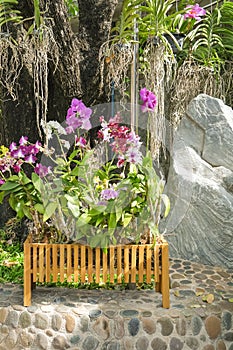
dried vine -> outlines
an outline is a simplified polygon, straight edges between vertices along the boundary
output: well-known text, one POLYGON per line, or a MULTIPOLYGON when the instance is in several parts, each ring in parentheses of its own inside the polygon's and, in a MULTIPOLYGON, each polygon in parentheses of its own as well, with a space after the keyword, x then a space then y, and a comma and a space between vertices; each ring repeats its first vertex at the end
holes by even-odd
POLYGON ((43 121, 43 125, 47 120, 48 96, 48 74, 49 70, 48 68, 48 64, 50 57, 54 57, 56 58, 55 66, 56 68, 58 61, 58 47, 55 40, 53 36, 52 30, 48 27, 39 28, 42 32, 42 37, 39 35, 35 35, 31 38, 31 42, 33 49, 34 62, 33 67, 34 94, 35 99, 36 111, 36 118, 38 131, 41 138, 42 138, 42 134, 41 121, 43 121), (50 52, 54 52, 52 56, 50 52))
POLYGON ((100 79, 101 77, 100 86, 100 92, 104 88, 104 84, 107 83, 109 88, 108 90, 109 92, 108 96, 110 97, 111 85, 114 81, 114 86, 118 91, 122 97, 124 97, 128 88, 127 79, 129 72, 129 67, 132 62, 133 58, 133 47, 128 44, 116 43, 112 44, 111 41, 106 41, 108 42, 103 43, 100 49, 99 55, 100 67, 100 79))
POLYGON ((204 93, 213 97, 222 99, 226 103, 232 104, 233 76, 233 67, 231 62, 230 62, 222 68, 221 74, 218 74, 210 68, 206 66, 203 66, 192 60, 189 60, 184 62, 181 66, 174 71, 174 75, 170 85, 169 97, 170 101, 169 112, 169 118, 172 124, 176 127, 185 113, 187 106, 191 100, 201 93, 204 93))
POLYGON ((23 66, 23 62, 21 54, 17 44, 13 42, 10 38, 6 37, 2 37, 0 40, 0 83, 7 91, 14 101, 17 99, 16 86, 17 80, 20 74, 21 70, 23 66))
POLYGON ((163 153, 166 154, 165 135, 166 137, 166 119, 165 115, 166 87, 169 83, 173 64, 175 63, 174 57, 168 54, 166 50, 163 45, 158 46, 154 46, 153 43, 149 43, 147 47, 144 50, 144 61, 141 70, 144 77, 146 87, 151 90, 156 94, 157 98, 157 104, 155 109, 153 112, 149 112, 149 127, 150 141, 149 145, 154 158, 159 159, 162 146, 163 153))

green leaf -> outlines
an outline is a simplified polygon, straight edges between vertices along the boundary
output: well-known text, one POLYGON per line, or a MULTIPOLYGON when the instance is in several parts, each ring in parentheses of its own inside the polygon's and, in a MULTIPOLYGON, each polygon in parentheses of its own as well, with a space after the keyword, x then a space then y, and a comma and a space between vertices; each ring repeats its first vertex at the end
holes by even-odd
POLYGON ((30 209, 28 206, 25 205, 22 207, 24 215, 30 220, 32 220, 32 217, 30 209))
POLYGON ((121 219, 122 215, 122 208, 116 208, 116 222, 117 222, 121 219))
POLYGON ((91 217, 89 216, 87 216, 89 215, 85 213, 81 215, 78 219, 76 223, 76 227, 78 230, 78 228, 86 225, 91 221, 91 217))
POLYGON ((165 210, 164 217, 166 218, 170 211, 170 201, 167 195, 163 194, 162 193, 161 198, 165 206, 165 210))
POLYGON ((4 192, 0 192, 0 205, 2 203, 5 196, 5 193, 4 192))
POLYGON ((39 212, 40 214, 44 214, 45 210, 44 206, 40 203, 36 203, 34 206, 35 210, 39 212))
POLYGON ((33 184, 36 190, 41 193, 44 188, 44 185, 41 179, 36 173, 32 173, 31 178, 33 184))
POLYGON ((24 210, 24 203, 22 202, 17 202, 13 209, 16 211, 17 215, 17 217, 21 219, 25 216, 24 212, 23 208, 24 210))
POLYGON ((31 183, 31 179, 29 179, 25 173, 20 172, 19 175, 20 181, 21 181, 23 185, 27 185, 27 184, 31 183))
POLYGON ((18 187, 22 187, 21 186, 19 183, 8 181, 5 182, 5 183, 1 185, 0 190, 1 191, 6 191, 14 189, 18 187))
POLYGON ((116 216, 115 212, 111 212, 113 213, 110 213, 110 215, 108 223, 108 228, 111 229, 115 229, 117 224, 116 217, 116 216))
POLYGON ((80 214, 79 206, 76 204, 72 204, 72 203, 68 201, 67 204, 68 207, 72 214, 75 218, 78 218, 80 214))
POLYGON ((89 243, 92 248, 97 247, 101 245, 101 236, 99 235, 95 235, 97 236, 94 236, 89 239, 89 243))
POLYGON ((46 222, 54 213, 58 206, 58 203, 56 202, 51 202, 46 206, 43 217, 43 222, 46 222))
POLYGON ((131 214, 125 213, 124 217, 122 221, 123 221, 123 227, 127 227, 131 221, 133 216, 131 214))
POLYGON ((96 220, 95 222, 95 226, 98 227, 104 220, 105 218, 102 214, 101 216, 99 215, 96 220))

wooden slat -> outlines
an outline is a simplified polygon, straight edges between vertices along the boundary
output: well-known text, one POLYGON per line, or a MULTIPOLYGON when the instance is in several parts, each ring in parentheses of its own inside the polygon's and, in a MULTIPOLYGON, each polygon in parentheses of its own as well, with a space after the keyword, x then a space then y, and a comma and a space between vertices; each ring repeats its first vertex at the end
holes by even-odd
POLYGON ((114 283, 114 263, 115 253, 115 249, 112 245, 109 249, 110 253, 110 272, 109 270, 110 278, 110 283, 114 283))
POLYGON ((152 255, 151 246, 147 245, 146 250, 146 281, 147 283, 151 283, 151 257, 152 255))
POLYGON ((131 283, 136 283, 136 252, 138 248, 138 246, 134 245, 132 245, 131 254, 131 283))
POLYGON ((103 257, 102 255, 103 261, 103 282, 106 283, 107 281, 107 274, 108 270, 107 261, 107 257, 108 251, 107 253, 103 252, 103 257))
POLYGON ((86 246, 81 246, 81 283, 84 283, 85 282, 86 268, 86 246))
POLYGON ((79 268, 78 264, 79 254, 79 247, 78 245, 74 245, 74 282, 77 283, 79 279, 79 268))
POLYGON ((130 247, 126 246, 124 248, 124 279, 125 283, 129 283, 129 248, 130 247))
POLYGON ((52 253, 53 269, 53 282, 57 282, 58 280, 58 273, 57 258, 58 260, 57 251, 57 244, 52 244, 52 253))
POLYGON ((121 283, 122 281, 122 250, 121 246, 118 246, 117 249, 117 283, 121 283))
POLYGON ((100 283, 100 255, 101 251, 99 247, 95 248, 95 254, 96 254, 95 259, 95 263, 96 279, 96 283, 100 283))
POLYGON ((33 264, 32 268, 33 278, 33 282, 36 282, 37 280, 37 274, 38 268, 37 270, 38 258, 37 245, 33 245, 33 264))
POLYGON ((24 306, 30 306, 31 304, 31 245, 28 243, 24 243, 24 306))
POLYGON ((144 247, 145 246, 141 245, 139 247, 139 268, 138 281, 139 283, 143 283, 143 279, 144 265, 143 267, 144 261, 144 247))
POLYGON ((46 244, 45 252, 46 258, 45 262, 46 261, 45 269, 46 273, 45 276, 45 280, 46 282, 50 282, 50 245, 48 245, 46 244))
POLYGON ((72 245, 66 245, 67 251, 67 282, 72 282, 72 252, 73 248, 72 250, 72 245))
POLYGON ((162 246, 162 268, 161 283, 162 303, 164 308, 169 308, 170 306, 169 286, 169 261, 168 248, 168 244, 166 243, 165 242, 162 246))
POLYGON ((60 282, 64 282, 64 277, 65 271, 64 266, 65 268, 64 264, 65 266, 64 255, 64 251, 65 249, 64 244, 60 244, 59 246, 60 250, 60 264, 59 269, 60 267, 59 271, 60 269, 60 282))
POLYGON ((44 245, 40 244, 42 245, 39 245, 39 282, 44 282, 44 265, 45 263, 44 259, 45 261, 44 250, 44 245))
POLYGON ((88 282, 92 283, 93 281, 93 251, 91 247, 88 247, 88 282))

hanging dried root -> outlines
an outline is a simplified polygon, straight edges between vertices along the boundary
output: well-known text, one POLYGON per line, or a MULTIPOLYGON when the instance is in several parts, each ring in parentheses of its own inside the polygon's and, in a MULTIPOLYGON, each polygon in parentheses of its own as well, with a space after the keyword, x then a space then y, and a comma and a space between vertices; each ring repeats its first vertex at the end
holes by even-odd
POLYGON ((10 38, 6 37, 1 37, 0 40, 0 83, 7 91, 14 101, 17 97, 16 88, 16 83, 21 71, 23 64, 22 57, 18 48, 17 44, 13 42, 10 38))
POLYGON ((169 116, 171 123, 176 127, 179 123, 180 119, 184 116, 187 106, 191 100, 201 93, 204 93, 214 97, 222 99, 226 103, 232 104, 233 76, 233 65, 229 62, 226 66, 222 67, 222 72, 218 74, 210 68, 206 66, 203 66, 192 60, 188 60, 183 63, 175 72, 172 82, 170 86, 169 97, 170 101, 169 116))
POLYGON ((110 91, 112 82, 114 82, 114 86, 119 92, 122 97, 124 97, 126 93, 128 87, 128 83, 127 79, 130 65, 133 59, 133 47, 129 44, 121 43, 121 42, 112 44, 110 40, 101 45, 99 54, 100 68, 100 75, 101 79, 100 86, 100 91, 102 91, 106 82, 109 88, 108 93, 110 97, 110 91))
POLYGON ((172 68, 175 62, 174 58, 166 51, 163 45, 158 46, 154 46, 151 42, 144 50, 144 61, 141 65, 141 71, 144 77, 146 87, 154 92, 157 98, 157 104, 155 109, 153 112, 149 112, 149 126, 150 142, 149 144, 153 157, 159 160, 160 153, 162 148, 164 155, 166 154, 166 149, 165 140, 166 132, 165 103, 166 99, 165 96, 165 92, 166 80, 169 80, 172 68))

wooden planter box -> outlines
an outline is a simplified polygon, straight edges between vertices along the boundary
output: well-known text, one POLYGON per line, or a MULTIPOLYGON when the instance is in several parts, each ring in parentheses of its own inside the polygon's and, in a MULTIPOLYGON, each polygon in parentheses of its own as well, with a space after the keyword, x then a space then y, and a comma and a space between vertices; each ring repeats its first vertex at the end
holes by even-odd
POLYGON ((83 283, 88 282, 93 282, 100 283, 100 281, 113 283, 117 275, 117 283, 141 283, 145 281, 150 284, 152 275, 154 276, 155 286, 155 290, 162 293, 162 304, 164 308, 170 308, 169 291, 169 267, 168 242, 157 244, 153 247, 149 244, 141 245, 128 245, 112 246, 108 248, 108 254, 104 253, 101 248, 91 248, 87 246, 76 244, 60 244, 32 243, 32 238, 30 234, 24 244, 24 306, 31 306, 32 287, 38 282, 42 283, 47 282, 79 282, 83 283))

